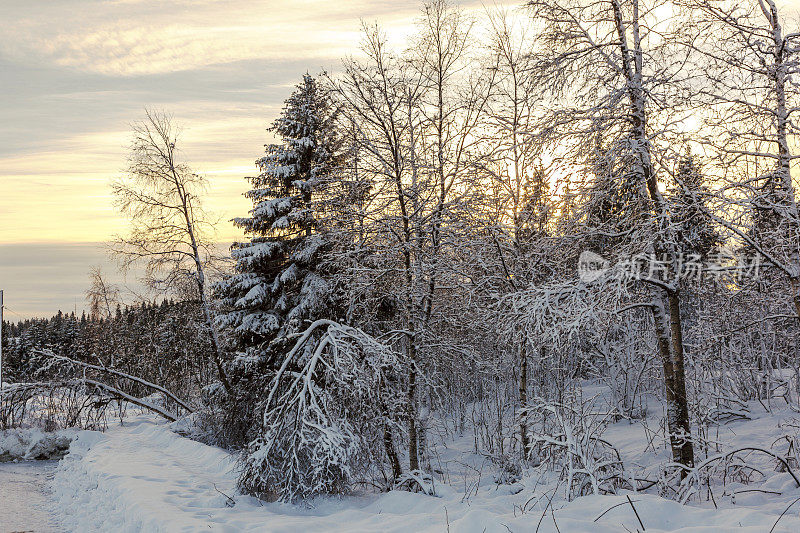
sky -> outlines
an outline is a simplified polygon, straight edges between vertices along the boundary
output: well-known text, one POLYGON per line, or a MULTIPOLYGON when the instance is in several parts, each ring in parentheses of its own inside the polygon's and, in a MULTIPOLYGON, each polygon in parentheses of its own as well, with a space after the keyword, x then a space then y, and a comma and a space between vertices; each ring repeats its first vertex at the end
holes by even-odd
MULTIPOLYGON (((101 244, 126 231, 126 220, 115 211, 108 184, 125 170, 131 123, 143 119, 145 107, 168 111, 182 128, 181 140, 186 161, 210 180, 206 207, 223 221, 217 230, 220 242, 231 242, 240 235, 227 221, 248 211, 245 176, 255 173, 254 160, 263 152, 263 144, 274 141, 265 131, 304 72, 337 71, 342 57, 356 53, 362 21, 380 23, 391 40, 399 42, 412 31, 422 3, 415 1, 385 0, 326 1, 299 0, 0 0, 0 179, 0 289, 5 289, 6 319, 52 315, 59 309, 81 311, 90 268, 101 263, 111 278, 121 283, 101 244)), ((484 10, 480 1, 460 2, 467 10, 484 10)))

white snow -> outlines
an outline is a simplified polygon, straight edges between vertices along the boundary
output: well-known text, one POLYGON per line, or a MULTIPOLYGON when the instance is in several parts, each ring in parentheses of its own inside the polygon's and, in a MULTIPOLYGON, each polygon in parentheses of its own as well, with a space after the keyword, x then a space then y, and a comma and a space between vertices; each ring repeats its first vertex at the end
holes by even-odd
POLYGON ((54 507, 52 503, 48 488, 48 479, 55 465, 53 461, 0 462, 0 531, 5 532, 11 531, 15 532, 32 531, 39 533, 60 531, 53 513, 54 507))
POLYGON ((28 459, 59 459, 65 454, 70 442, 78 432, 77 430, 64 430, 53 432, 45 432, 37 428, 0 430, 0 462, 6 461, 28 459))
MULTIPOLYGON (((464 491, 456 468, 482 459, 470 452, 471 436, 465 436, 438 451, 452 485, 437 482, 435 497, 401 491, 315 500, 313 509, 277 503, 265 503, 236 492, 235 458, 222 450, 179 436, 166 424, 144 415, 101 433, 81 432, 73 443, 70 453, 60 464, 54 477, 54 492, 65 528, 71 531, 194 531, 345 532, 390 531, 512 532, 532 531, 551 532, 613 532, 642 529, 625 496, 589 496, 567 503, 557 497, 548 505, 553 486, 536 486, 532 479, 523 478, 522 485, 496 485, 485 471, 480 482, 464 477, 464 491), (596 521, 597 517, 616 504, 621 504, 596 521)), ((770 472, 771 476, 763 487, 782 493, 778 496, 761 493, 740 493, 734 506, 729 496, 716 495, 720 508, 687 506, 650 494, 629 494, 648 532, 708 533, 721 531, 768 532, 783 510, 800 495, 787 474, 770 472)), ((763 440, 777 426, 774 416, 736 426, 737 440, 763 440)), ((609 431, 616 442, 632 441, 625 448, 642 446, 631 437, 642 428, 622 422, 609 431)), ((799 509, 792 507, 780 521, 775 532, 800 532, 799 509)))

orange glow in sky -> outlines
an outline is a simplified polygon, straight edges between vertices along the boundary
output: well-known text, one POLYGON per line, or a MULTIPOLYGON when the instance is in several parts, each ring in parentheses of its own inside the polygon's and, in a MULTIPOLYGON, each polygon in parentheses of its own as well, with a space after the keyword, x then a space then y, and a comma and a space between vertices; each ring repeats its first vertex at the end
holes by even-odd
MULTIPOLYGON (((333 2, 322 0, 105 0, 1 0, 0 7, 0 77, 0 287, 5 289, 8 306, 21 316, 51 315, 58 309, 81 309, 89 267, 103 260, 101 243, 126 230, 126 221, 116 213, 108 184, 125 170, 130 123, 143 118, 145 106, 169 112, 183 129, 182 145, 186 161, 210 180, 205 208, 219 218, 218 240, 228 243, 241 235, 228 221, 247 212, 245 176, 252 175, 264 144, 274 140, 265 131, 304 72, 336 71, 343 56, 357 53, 362 21, 380 23, 392 43, 400 47, 413 28, 422 2, 393 0, 333 2)), ((459 2, 467 10, 480 14, 486 9, 478 0, 459 2)))

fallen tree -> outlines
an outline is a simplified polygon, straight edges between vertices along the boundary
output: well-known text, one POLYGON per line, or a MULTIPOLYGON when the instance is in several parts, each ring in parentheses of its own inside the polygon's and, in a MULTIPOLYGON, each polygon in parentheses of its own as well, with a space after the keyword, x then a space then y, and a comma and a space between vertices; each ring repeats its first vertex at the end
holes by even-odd
POLYGON ((43 350, 38 352, 53 359, 73 364, 78 365, 84 368, 95 370, 126 379, 127 379, 161 393, 173 400, 176 404, 190 413, 195 411, 187 403, 165 388, 141 378, 108 367, 91 364, 55 354, 50 350, 43 350))
POLYGON ((104 418, 106 405, 115 401, 122 407, 126 402, 154 413, 170 421, 176 421, 183 410, 186 414, 195 412, 189 403, 164 387, 120 370, 81 361, 57 354, 47 348, 35 353, 45 359, 38 372, 43 379, 33 383, 12 384, 4 387, 0 413, 0 421, 3 427, 16 427, 25 423, 44 424, 46 428, 93 425, 104 418), (119 384, 102 379, 101 375, 128 382, 162 395, 165 400, 164 405, 147 398, 138 397, 119 384), (174 410, 168 407, 167 401, 174 402, 174 410))

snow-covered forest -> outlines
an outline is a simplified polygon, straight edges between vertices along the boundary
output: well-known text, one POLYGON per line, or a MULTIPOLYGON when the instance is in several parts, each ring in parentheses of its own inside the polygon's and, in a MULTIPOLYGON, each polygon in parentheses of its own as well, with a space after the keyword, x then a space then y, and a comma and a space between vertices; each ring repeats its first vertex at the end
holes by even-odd
POLYGON ((252 150, 259 171, 241 182, 252 209, 227 223, 202 210, 209 184, 184 156, 179 116, 151 108, 133 127, 126 170, 111 190, 131 229, 108 246, 122 268, 141 273, 149 294, 129 298, 99 270, 92 270, 86 295, 89 313, 3 323, 3 384, 0 411, 0 460, 37 457, 45 431, 71 439, 70 450, 55 468, 53 492, 70 530, 369 531, 797 531, 800 527, 800 222, 796 193, 800 94, 800 18, 775 0, 534 0, 514 10, 486 7, 478 17, 444 0, 424 3, 407 42, 389 40, 380 26, 364 22, 359 49, 334 71, 305 74, 290 91, 278 117, 263 117, 275 142, 252 150), (231 222, 246 236, 221 253, 214 229, 231 222), (194 490, 193 501, 171 501, 194 490))

